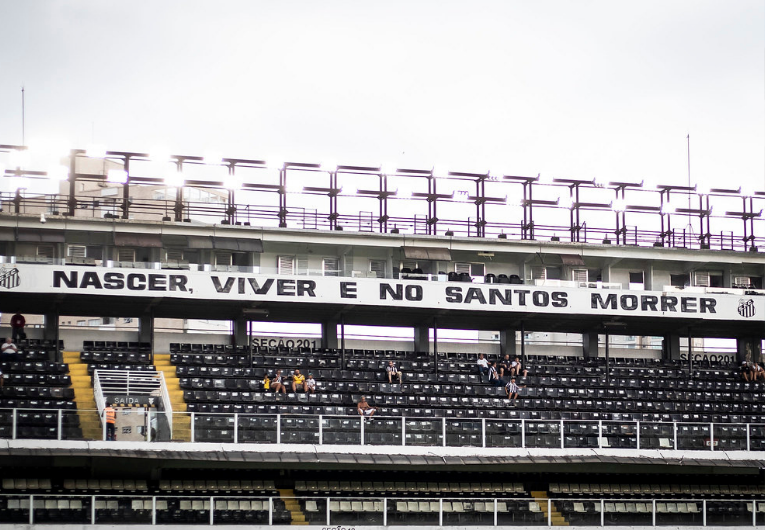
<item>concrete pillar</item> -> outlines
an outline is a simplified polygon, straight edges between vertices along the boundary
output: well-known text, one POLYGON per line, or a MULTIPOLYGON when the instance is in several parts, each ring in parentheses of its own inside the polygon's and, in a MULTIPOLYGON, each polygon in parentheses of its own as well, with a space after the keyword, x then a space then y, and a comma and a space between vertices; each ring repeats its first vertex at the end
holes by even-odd
POLYGON ((429 326, 418 326, 414 328, 414 351, 420 353, 428 353, 430 350, 430 339, 429 334, 430 330, 429 326))
POLYGON ((761 347, 762 337, 743 337, 741 338, 737 338, 737 346, 736 359, 738 363, 745 361, 761 362, 761 347))
POLYGON ((504 355, 509 354, 511 359, 518 355, 516 336, 516 330, 512 329, 508 329, 506 330, 500 330, 500 356, 504 358, 504 355))
POLYGON ((43 314, 44 321, 43 328, 43 339, 50 340, 54 341, 58 339, 59 325, 59 315, 55 313, 43 314))
POLYGON ((680 360, 681 356, 680 351, 680 336, 675 334, 664 336, 663 341, 663 345, 662 358, 665 360, 680 360))
POLYGON ((232 321, 233 327, 233 333, 232 340, 234 346, 248 346, 247 327, 247 319, 242 315, 232 321))
POLYGON ((322 336, 321 337, 321 348, 337 349, 338 347, 337 321, 331 320, 333 321, 325 321, 321 323, 322 336))
POLYGON ((139 317, 138 341, 143 342, 152 343, 151 350, 153 354, 153 314, 149 313, 145 313, 139 317))
POLYGON ((599 336, 598 332, 590 332, 582 334, 583 352, 583 357, 586 359, 593 358, 597 358, 599 354, 598 336, 599 336))

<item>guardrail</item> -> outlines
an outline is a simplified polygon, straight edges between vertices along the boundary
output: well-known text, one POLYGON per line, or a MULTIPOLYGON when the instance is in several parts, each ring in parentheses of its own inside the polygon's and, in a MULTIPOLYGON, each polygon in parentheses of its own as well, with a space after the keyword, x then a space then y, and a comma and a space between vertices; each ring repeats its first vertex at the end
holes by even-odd
MULTIPOLYGON (((189 432, 176 433, 175 440, 189 442, 338 445, 351 446, 381 446, 576 449, 621 449, 675 451, 765 451, 765 423, 718 423, 597 420, 478 419, 386 416, 328 415, 174 412, 190 420, 189 432)), ((41 409, 0 409, 0 439, 47 439, 70 440, 80 439, 78 411, 41 409)), ((160 418, 168 417, 165 411, 150 409, 120 409, 124 412, 118 415, 117 431, 121 432, 119 422, 125 413, 140 414, 146 429, 145 441, 168 440, 165 436, 152 436, 151 427, 160 418)))
POLYGON ((294 497, 288 510, 279 496, 244 496, 222 495, 207 496, 129 495, 79 495, 63 493, 59 494, 0 494, 0 523, 39 524, 184 524, 209 525, 242 524, 269 526, 291 525, 295 522, 327 527, 384 526, 414 525, 421 526, 593 526, 759 526, 765 523, 765 498, 722 499, 708 498, 670 498, 656 497, 622 498, 458 497, 343 497, 318 496, 294 497))

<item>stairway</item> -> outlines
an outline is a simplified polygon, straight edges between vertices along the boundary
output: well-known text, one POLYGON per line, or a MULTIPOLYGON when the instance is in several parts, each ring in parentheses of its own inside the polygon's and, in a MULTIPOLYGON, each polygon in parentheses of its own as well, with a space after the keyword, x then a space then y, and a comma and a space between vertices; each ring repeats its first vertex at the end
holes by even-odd
POLYGON ((278 489, 281 500, 285 503, 285 506, 291 515, 291 525, 308 525, 306 518, 297 500, 295 499, 294 490, 290 489, 278 489))
POLYGON ((545 519, 551 521, 552 526, 569 526, 569 522, 565 518, 558 510, 554 503, 550 502, 551 512, 551 516, 548 512, 548 496, 546 491, 532 491, 531 495, 539 505, 545 516, 545 519))
POLYGON ((183 391, 180 387, 179 380, 176 373, 176 367, 170 363, 170 354, 154 354, 154 365, 157 371, 163 372, 166 386, 173 410, 173 439, 179 441, 191 441, 191 421, 190 414, 184 414, 187 410, 187 406, 183 398, 183 391))
POLYGON ((103 440, 103 432, 94 397, 92 383, 92 379, 87 370, 88 365, 81 360, 80 356, 80 352, 68 351, 63 351, 63 360, 68 366, 71 383, 75 396, 74 400, 76 404, 81 429, 83 436, 86 440, 103 440))

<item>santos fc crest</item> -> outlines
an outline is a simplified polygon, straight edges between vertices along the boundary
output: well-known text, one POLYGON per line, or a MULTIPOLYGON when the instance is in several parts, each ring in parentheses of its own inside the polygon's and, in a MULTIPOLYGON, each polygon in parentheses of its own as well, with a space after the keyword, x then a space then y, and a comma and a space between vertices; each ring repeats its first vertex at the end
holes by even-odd
POLYGON ((755 315, 754 299, 740 299, 737 310, 742 317, 749 318, 755 315))
POLYGON ((17 268, 13 267, 14 268, 6 269, 4 268, 0 269, 0 288, 11 289, 19 286, 20 280, 19 273, 17 268))

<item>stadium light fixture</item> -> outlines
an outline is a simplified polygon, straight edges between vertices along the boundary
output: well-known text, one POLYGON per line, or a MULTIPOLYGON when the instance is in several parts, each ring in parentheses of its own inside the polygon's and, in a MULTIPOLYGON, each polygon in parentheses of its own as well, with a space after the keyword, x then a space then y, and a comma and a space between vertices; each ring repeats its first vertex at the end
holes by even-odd
POLYGON ((47 176, 49 180, 54 181, 63 181, 69 179, 69 167, 61 165, 57 165, 49 168, 47 172, 47 176))
POLYGON ((611 206, 613 210, 613 211, 621 213, 626 211, 627 207, 626 203, 624 199, 618 198, 613 201, 611 206))
POLYGON ((742 196, 747 197, 753 197, 758 194, 756 193, 751 185, 751 184, 746 183, 748 184, 742 184, 739 189, 739 192, 742 196))
POLYGON ((89 144, 86 148, 85 155, 90 158, 106 158, 106 149, 104 145, 98 144, 89 144))
POLYGON ((448 178, 449 174, 449 170, 446 168, 442 166, 434 166, 431 173, 434 178, 448 178))
POLYGON ((711 191, 711 189, 709 185, 705 183, 697 183, 696 186, 696 193, 699 195, 709 195, 711 191))
POLYGON ((337 171, 338 167, 337 163, 333 161, 325 161, 327 162, 323 162, 320 166, 321 170, 329 172, 329 173, 333 173, 337 171))
POLYGON ((127 171, 118 169, 110 169, 107 174, 107 182, 122 184, 126 183, 128 179, 128 175, 127 171))
POLYGON ((164 176, 164 182, 166 186, 171 187, 179 188, 185 186, 185 178, 182 172, 183 171, 173 170, 164 176))
POLYGON ((563 194, 559 197, 558 206, 566 209, 570 209, 573 208, 574 204, 573 199, 570 194, 563 194))
POLYGON ((219 153, 212 151, 206 152, 203 156, 203 163, 207 165, 220 165, 224 163, 222 157, 219 153))
POLYGON ((394 175, 398 173, 397 168, 395 164, 383 164, 380 169, 380 172, 386 175, 394 175))
POLYGON ((26 149, 13 149, 9 151, 8 158, 8 162, 10 167, 15 168, 25 168, 29 166, 31 160, 29 151, 26 149))
POLYGON ((151 161, 159 163, 168 163, 173 161, 172 157, 169 150, 163 146, 157 146, 150 151, 149 158, 151 161))
POLYGON ((676 213, 676 209, 670 202, 666 202, 662 205, 661 209, 661 213, 665 215, 668 215, 676 213))
POLYGON ((236 191, 241 190, 243 183, 242 178, 234 174, 229 174, 223 179, 224 187, 229 190, 236 191))

